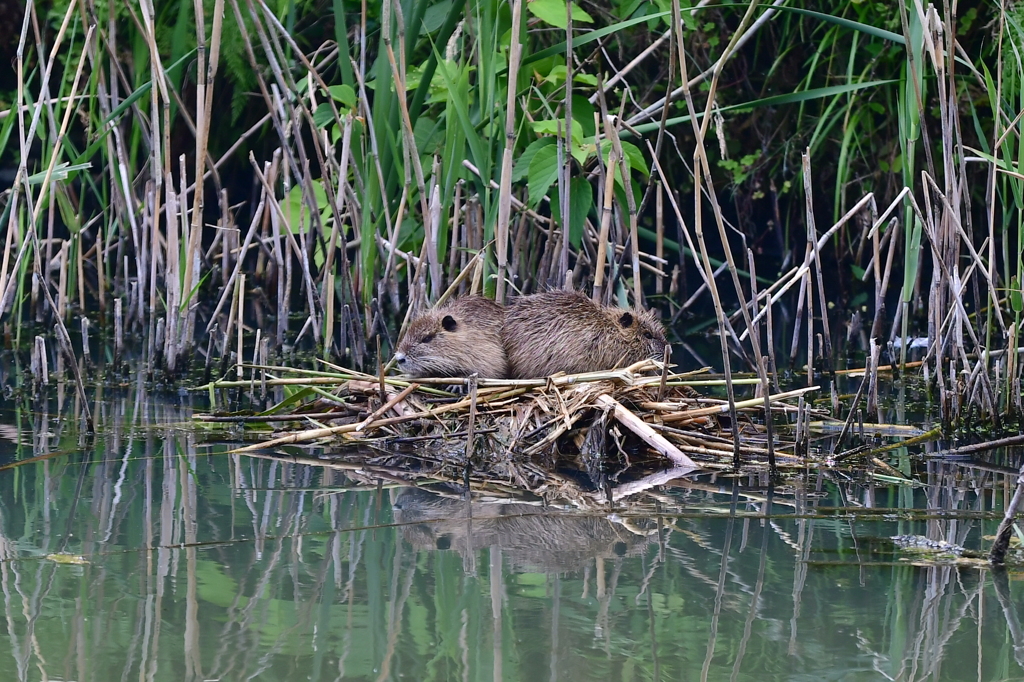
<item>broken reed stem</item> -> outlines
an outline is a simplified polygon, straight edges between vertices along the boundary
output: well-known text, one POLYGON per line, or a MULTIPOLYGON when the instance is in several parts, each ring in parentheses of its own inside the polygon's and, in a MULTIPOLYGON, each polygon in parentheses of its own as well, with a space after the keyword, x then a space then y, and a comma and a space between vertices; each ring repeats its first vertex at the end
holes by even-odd
POLYGON ((245 286, 246 274, 240 274, 238 278, 237 295, 237 352, 236 356, 237 366, 237 376, 240 382, 243 377, 243 373, 244 359, 243 355, 244 333, 244 306, 245 286))
POLYGON ((389 400, 384 401, 380 407, 375 410, 365 419, 361 422, 355 425, 354 432, 363 431, 375 421, 381 415, 385 413, 403 400, 419 387, 417 383, 412 383, 394 396, 389 400))
POLYGON ((699 468, 697 464, 663 436, 655 431, 652 427, 608 394, 600 394, 594 401, 599 405, 611 409, 616 419, 654 449, 669 459, 678 467, 686 467, 692 470, 699 468))
MULTIPOLYGON (((663 200, 663 188, 660 175, 655 182, 655 214, 656 236, 656 256, 660 263, 664 259, 664 223, 663 200)), ((664 290, 664 274, 660 274, 656 276, 655 287, 656 294, 662 294, 664 290)))
POLYGON ((124 344, 123 307, 123 299, 119 297, 114 300, 114 335, 115 339, 114 360, 115 366, 119 365, 123 358, 124 344))
POLYGON ((825 361, 834 384, 834 366, 831 337, 828 316, 828 310, 825 292, 813 210, 813 196, 810 161, 810 151, 808 147, 802 155, 802 163, 804 179, 805 203, 805 211, 807 226, 807 239, 812 251, 822 322, 825 361))
POLYGON ((468 468, 471 464, 473 459, 475 440, 475 423, 477 415, 478 388, 477 383, 478 377, 478 373, 473 373, 468 377, 469 385, 469 411, 467 427, 467 437, 465 451, 465 462, 468 468))

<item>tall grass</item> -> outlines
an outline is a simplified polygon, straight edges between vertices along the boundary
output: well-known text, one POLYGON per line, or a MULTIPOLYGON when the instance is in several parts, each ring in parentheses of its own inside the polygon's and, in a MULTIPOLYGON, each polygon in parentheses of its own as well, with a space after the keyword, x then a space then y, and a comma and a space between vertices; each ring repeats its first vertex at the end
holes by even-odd
POLYGON ((334 0, 326 17, 319 6, 249 0, 134 4, 64 0, 45 14, 28 2, 16 58, 16 92, 0 123, 0 154, 17 175, 3 195, 0 304, 13 346, 28 347, 21 322, 57 323, 61 339, 73 317, 90 317, 103 329, 117 300, 130 338, 138 338, 151 375, 182 376, 198 363, 226 369, 252 343, 275 352, 299 345, 358 366, 372 357, 378 335, 387 354, 404 322, 455 284, 457 293, 478 289, 501 300, 548 286, 582 286, 604 301, 656 305, 691 332, 716 319, 723 364, 760 373, 780 365, 767 334, 791 339, 791 362, 805 358, 807 375, 835 369, 842 328, 854 338, 861 305, 873 319, 864 349, 869 370, 905 357, 909 336, 927 337, 926 375, 935 385, 948 420, 973 412, 994 415, 1020 408, 1018 343, 1022 302, 1020 140, 1022 19, 1017 11, 997 7, 950 16, 911 0, 900 1, 898 16, 866 3, 831 2, 819 13, 785 3, 690 7, 685 1, 566 5, 563 0, 369 3, 334 0))

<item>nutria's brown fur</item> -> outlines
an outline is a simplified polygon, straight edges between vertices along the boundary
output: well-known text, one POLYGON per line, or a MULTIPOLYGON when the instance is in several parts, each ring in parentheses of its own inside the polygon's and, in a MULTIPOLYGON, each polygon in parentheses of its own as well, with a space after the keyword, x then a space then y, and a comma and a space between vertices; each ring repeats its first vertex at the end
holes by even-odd
POLYGON ((509 377, 517 379, 545 377, 561 371, 569 374, 603 370, 626 366, 648 358, 662 359, 667 343, 662 325, 652 312, 598 305, 581 292, 554 290, 513 299, 506 309, 502 337, 508 363, 509 377))
POLYGON ((465 377, 477 372, 480 378, 507 378, 507 363, 501 340, 501 330, 505 310, 493 301, 479 296, 465 296, 453 300, 438 308, 428 310, 412 321, 396 351, 395 357, 399 370, 413 377, 465 377))

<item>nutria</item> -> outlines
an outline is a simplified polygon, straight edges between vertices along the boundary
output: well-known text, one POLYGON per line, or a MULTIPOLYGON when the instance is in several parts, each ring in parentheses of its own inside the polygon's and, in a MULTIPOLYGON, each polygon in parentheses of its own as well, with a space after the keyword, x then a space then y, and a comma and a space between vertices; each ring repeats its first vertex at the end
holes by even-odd
POLYGON ((480 296, 463 296, 423 313, 411 322, 395 354, 399 370, 413 377, 466 377, 476 372, 481 378, 507 378, 507 363, 501 340, 501 331, 504 315, 504 309, 493 301, 480 296))
POLYGON ((580 291, 553 290, 514 299, 506 309, 502 337, 508 363, 509 377, 518 379, 545 377, 560 371, 570 374, 624 367, 648 358, 662 359, 667 343, 662 325, 652 312, 598 305, 580 291))

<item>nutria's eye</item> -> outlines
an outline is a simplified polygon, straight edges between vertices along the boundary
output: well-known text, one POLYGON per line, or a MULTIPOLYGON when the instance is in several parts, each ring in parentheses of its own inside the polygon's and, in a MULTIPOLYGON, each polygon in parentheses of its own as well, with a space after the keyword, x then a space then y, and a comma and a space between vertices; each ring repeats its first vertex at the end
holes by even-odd
POLYGON ((634 319, 632 313, 626 312, 620 316, 619 321, 620 325, 624 328, 627 328, 633 325, 634 319))
POLYGON ((441 323, 444 330, 450 332, 456 331, 457 324, 456 320, 450 315, 445 315, 442 319, 441 323))
POLYGON ((647 339, 648 340, 653 340, 654 338, 653 334, 648 330, 644 330, 642 333, 643 338, 647 339))
POLYGON ((428 343, 432 341, 435 337, 435 334, 429 334, 423 338, 422 341, 424 343, 428 343))

